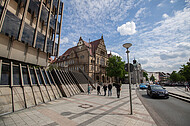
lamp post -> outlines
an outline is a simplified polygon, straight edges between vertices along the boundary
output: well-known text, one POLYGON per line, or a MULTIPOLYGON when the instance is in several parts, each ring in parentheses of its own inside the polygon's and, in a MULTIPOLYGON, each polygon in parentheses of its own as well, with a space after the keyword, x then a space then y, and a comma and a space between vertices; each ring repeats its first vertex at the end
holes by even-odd
POLYGON ((128 48, 132 46, 132 44, 130 43, 125 43, 124 45, 123 43, 123 48, 124 46, 127 50, 126 53, 127 53, 128 67, 128 76, 129 84, 129 88, 130 102, 130 108, 131 114, 130 112, 131 116, 133 114, 132 107, 132 103, 131 90, 131 78, 130 69, 129 58, 129 54, 130 50, 129 52, 128 48))

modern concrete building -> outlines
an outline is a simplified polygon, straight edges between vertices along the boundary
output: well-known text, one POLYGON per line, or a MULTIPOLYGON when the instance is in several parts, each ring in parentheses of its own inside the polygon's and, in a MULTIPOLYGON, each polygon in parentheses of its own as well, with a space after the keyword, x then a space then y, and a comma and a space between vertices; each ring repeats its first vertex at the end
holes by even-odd
POLYGON ((55 64, 60 68, 65 70, 66 71, 79 71, 79 68, 83 70, 85 73, 91 77, 93 81, 97 82, 108 83, 112 81, 110 77, 107 76, 106 71, 106 63, 111 54, 107 54, 107 52, 103 37, 102 35, 101 38, 97 40, 91 42, 87 42, 82 39, 82 37, 81 36, 79 40, 77 46, 70 48, 58 58, 55 64))
POLYGON ((0 115, 7 113, 12 112, 44 103, 57 99, 61 97, 69 97, 76 94, 81 92, 85 92, 87 89, 88 82, 84 75, 80 73, 67 72, 55 69, 52 71, 45 70, 46 65, 47 66, 50 56, 58 56, 60 39, 64 4, 59 0, 1 0, 0 3, 0 115))

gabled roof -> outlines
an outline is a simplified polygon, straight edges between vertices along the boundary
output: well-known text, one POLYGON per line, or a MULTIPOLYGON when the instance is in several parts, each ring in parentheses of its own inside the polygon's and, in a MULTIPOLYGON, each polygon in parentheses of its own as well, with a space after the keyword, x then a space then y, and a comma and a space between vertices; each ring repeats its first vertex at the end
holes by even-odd
MULTIPOLYGON (((103 35, 101 38, 101 39, 96 40, 89 43, 83 40, 81 36, 79 40, 80 42, 81 40, 85 43, 83 44, 88 47, 88 51, 91 56, 95 55, 94 54, 94 51, 99 47, 97 46, 101 43, 99 42, 103 39, 103 35)), ((73 51, 72 50, 76 53, 76 50, 78 46, 74 46, 76 47, 69 48, 65 53, 58 57, 60 58, 57 59, 61 59, 58 61, 62 61, 63 59, 63 57, 67 57, 69 55, 71 55, 69 54, 73 51)))

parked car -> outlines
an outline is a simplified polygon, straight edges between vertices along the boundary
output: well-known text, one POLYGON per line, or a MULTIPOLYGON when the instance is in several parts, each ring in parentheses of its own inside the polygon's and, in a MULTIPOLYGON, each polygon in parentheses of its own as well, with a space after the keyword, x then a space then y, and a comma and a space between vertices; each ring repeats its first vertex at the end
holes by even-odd
POLYGON ((169 95, 167 90, 164 90, 166 89, 159 85, 148 85, 147 91, 147 95, 148 95, 153 98, 156 97, 170 98, 169 97, 169 95))
POLYGON ((147 84, 141 83, 139 86, 140 89, 147 89, 148 85, 147 87, 147 84))

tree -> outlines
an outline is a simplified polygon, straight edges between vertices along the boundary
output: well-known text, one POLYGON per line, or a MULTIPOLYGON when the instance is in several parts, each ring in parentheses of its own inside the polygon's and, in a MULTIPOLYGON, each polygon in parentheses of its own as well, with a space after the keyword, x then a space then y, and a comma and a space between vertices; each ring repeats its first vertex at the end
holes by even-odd
POLYGON ((177 82, 180 81, 180 74, 179 74, 175 71, 173 71, 170 76, 170 80, 173 82, 177 82))
POLYGON ((147 82, 148 80, 148 74, 145 72, 143 72, 143 77, 147 78, 146 79, 147 82))
POLYGON ((117 82, 119 81, 118 78, 124 78, 125 76, 126 70, 125 72, 124 65, 125 67, 125 62, 121 61, 122 59, 122 58, 118 56, 114 56, 109 58, 108 59, 106 70, 108 76, 111 77, 115 77, 115 78, 117 82))
POLYGON ((151 81, 154 82, 156 80, 154 76, 153 77, 153 73, 152 76, 150 78, 151 81))
POLYGON ((187 65, 182 65, 180 69, 179 74, 185 77, 185 78, 190 84, 190 62, 187 62, 187 65))

